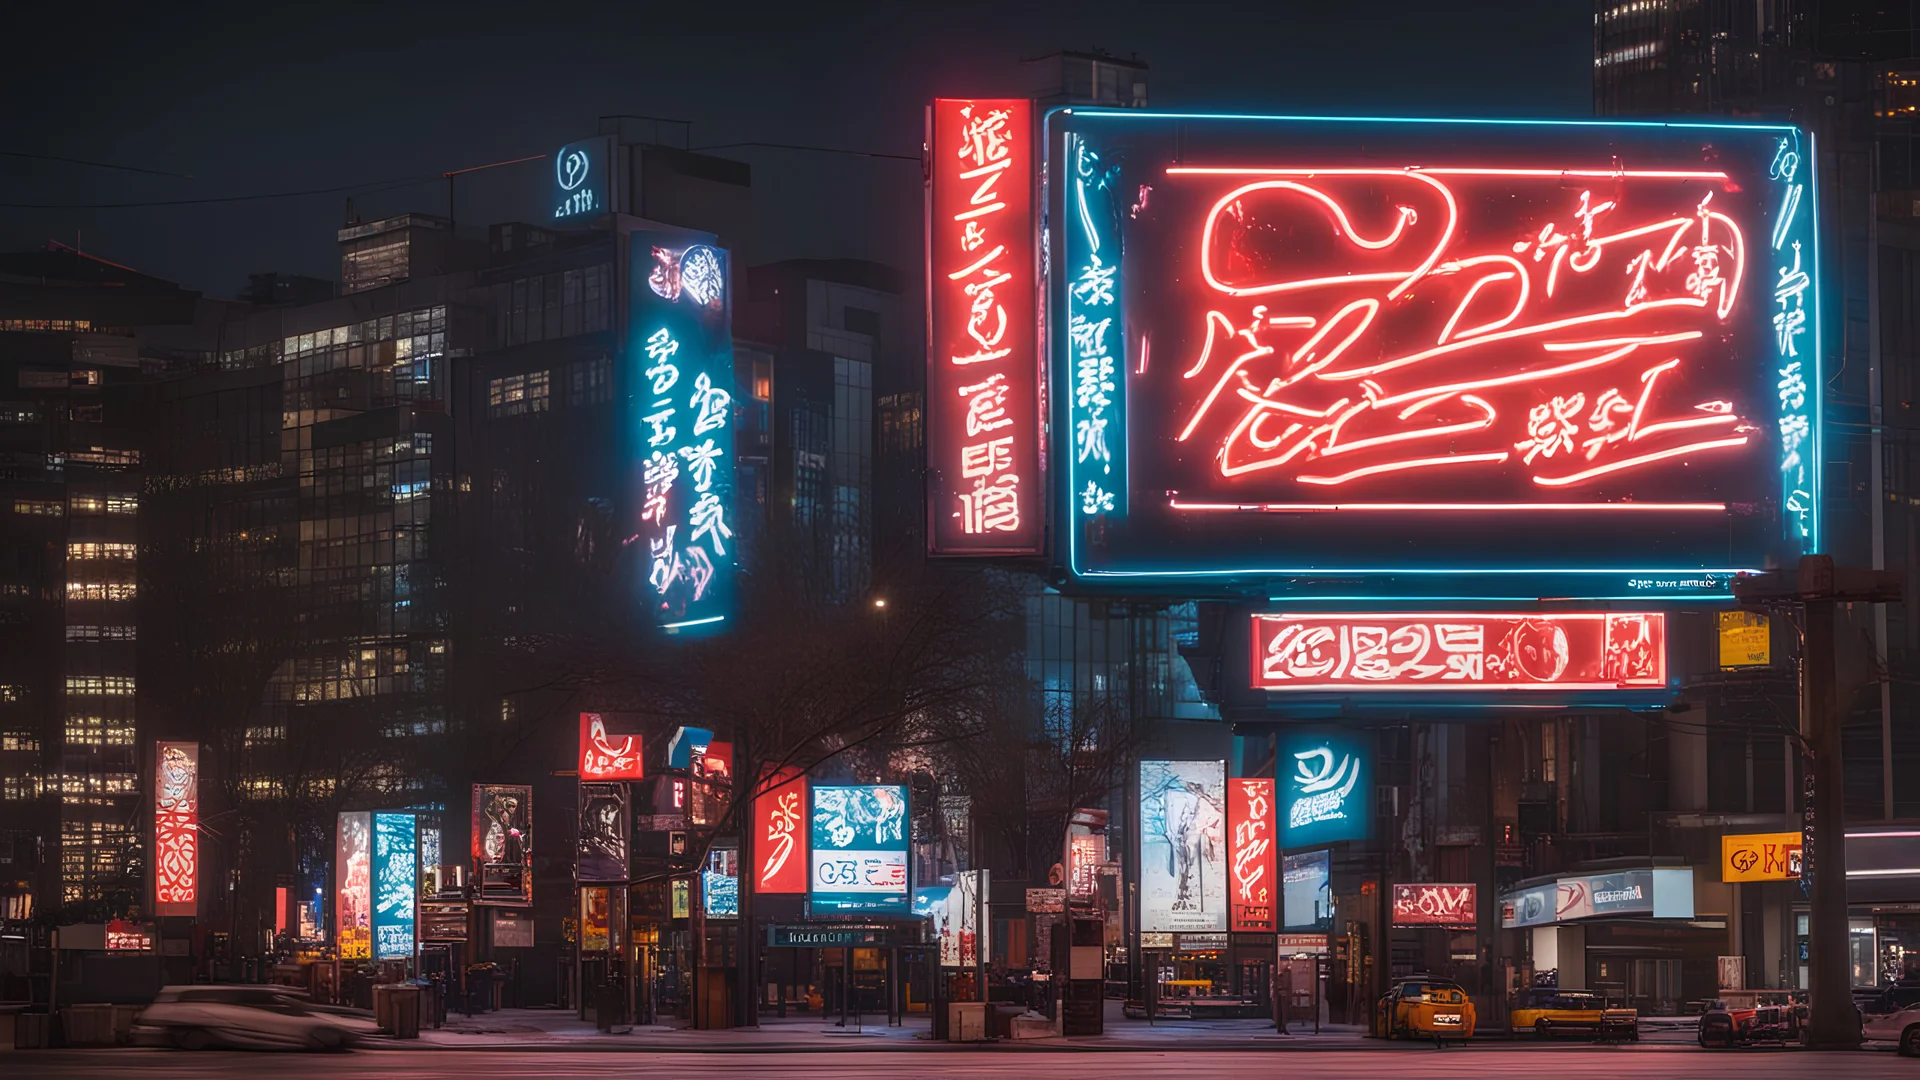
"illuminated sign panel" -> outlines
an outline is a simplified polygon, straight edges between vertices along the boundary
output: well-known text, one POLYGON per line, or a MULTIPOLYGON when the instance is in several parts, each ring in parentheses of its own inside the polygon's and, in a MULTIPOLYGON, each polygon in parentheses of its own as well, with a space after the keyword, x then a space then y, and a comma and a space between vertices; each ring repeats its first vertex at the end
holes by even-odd
POLYGON ((814 914, 909 914, 910 906, 908 874, 907 790, 904 786, 884 785, 845 786, 835 785, 812 787, 811 866, 808 894, 809 911, 814 914))
POLYGON ((1273 932, 1276 928, 1275 909, 1279 899, 1277 875, 1274 806, 1274 782, 1270 779, 1235 779, 1228 781, 1228 817, 1231 833, 1230 894, 1231 929, 1236 932, 1273 932))
POLYGON ((1731 882, 1799 880, 1801 876, 1803 841, 1802 833, 1787 833, 1727 835, 1722 836, 1722 882, 1731 882))
POLYGON ((1365 840, 1370 833, 1374 792, 1370 758, 1370 738, 1343 731, 1319 733, 1287 729, 1279 734, 1277 763, 1280 776, 1277 812, 1284 846, 1290 849, 1348 840, 1365 840))
POLYGON ((702 872, 702 887, 706 913, 709 918, 737 918, 739 914, 739 852, 737 848, 714 847, 709 853, 707 866, 702 872))
POLYGON ((372 855, 371 818, 366 812, 342 812, 337 817, 335 873, 336 946, 341 959, 367 959, 371 957, 372 855))
POLYGON ((1760 666, 1771 665, 1771 630, 1768 616, 1760 613, 1741 611, 1724 611, 1717 613, 1719 650, 1719 666, 1724 669, 1760 666))
POLYGON ((732 411, 733 359, 730 320, 729 252, 708 242, 690 242, 685 233, 632 232, 628 353, 629 436, 635 444, 634 534, 644 541, 645 574, 641 589, 660 627, 673 631, 719 625, 730 615, 736 550, 732 525, 734 476, 732 411))
POLYGON ((410 958, 414 950, 418 878, 416 818, 411 813, 373 813, 373 889, 372 928, 373 958, 377 960, 410 958))
POLYGON ((579 716, 579 773, 582 780, 605 781, 631 781, 644 779, 641 740, 639 734, 630 732, 623 727, 619 717, 608 714, 582 712, 579 716))
POLYGON ((551 199, 554 206, 552 221, 570 223, 590 221, 611 210, 612 138, 604 137, 567 144, 554 155, 554 168, 551 199))
POLYGON ((1121 584, 1271 582, 1306 595, 1327 588, 1418 594, 1654 596, 1727 594, 1729 575, 1815 549, 1819 373, 1811 145, 1797 128, 1729 125, 1313 120, 1072 109, 1047 116, 1051 395, 1063 561, 1079 578, 1121 584))
POLYGON ((579 784, 579 815, 577 839, 577 880, 584 882, 616 882, 628 880, 629 859, 627 789, 623 783, 584 783, 579 784))
POLYGON ((1477 926, 1477 885, 1470 883, 1458 884, 1394 884, 1393 909, 1393 925, 1397 927, 1431 926, 1436 927, 1470 929, 1477 926))
POLYGON ((472 789, 471 849, 477 884, 473 902, 485 905, 530 906, 532 895, 530 820, 531 787, 523 785, 475 784, 472 789))
POLYGON ((1284 856, 1282 860, 1282 903, 1283 929, 1289 931, 1305 931, 1326 930, 1331 927, 1333 916, 1330 869, 1330 852, 1322 850, 1284 856))
POLYGON ((762 781, 762 792, 755 798, 753 816, 755 835, 754 850, 756 861, 754 892, 759 893, 804 893, 807 889, 808 863, 807 830, 807 779, 799 769, 788 766, 762 781))
POLYGON ((1146 761, 1140 763, 1141 929, 1159 932, 1225 932, 1228 928, 1228 870, 1226 844, 1227 792, 1225 761, 1146 761))
POLYGON ((153 911, 157 915, 193 915, 197 913, 199 748, 197 743, 155 742, 153 911))
POLYGON ((1023 99, 937 99, 930 108, 927 227, 929 330, 927 400, 929 544, 939 554, 1015 554, 1039 552, 1043 537, 1044 494, 1033 187, 1035 174, 1031 103, 1023 99))
POLYGON ((1251 677, 1256 690, 1599 690, 1665 687, 1666 615, 1655 612, 1555 613, 1547 614, 1420 613, 1312 614, 1257 614, 1253 616, 1251 677))

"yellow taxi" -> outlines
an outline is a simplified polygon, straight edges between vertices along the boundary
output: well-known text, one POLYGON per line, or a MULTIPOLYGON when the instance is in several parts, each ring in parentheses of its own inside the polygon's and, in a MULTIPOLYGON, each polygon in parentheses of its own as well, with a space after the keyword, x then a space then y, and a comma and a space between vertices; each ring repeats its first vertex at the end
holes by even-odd
POLYGON ((1602 994, 1579 990, 1533 989, 1520 992, 1509 1011, 1511 1030, 1517 1035, 1527 1030, 1542 1038, 1568 1033, 1590 1034, 1603 1039, 1614 1038, 1637 1042, 1637 1010, 1630 1008, 1610 1008, 1602 994))
POLYGON ((1476 1012, 1465 991, 1458 983, 1444 979, 1416 976, 1399 980, 1377 1006, 1376 1029, 1384 1038, 1402 1038, 1464 1041, 1472 1036, 1476 1023, 1476 1012))

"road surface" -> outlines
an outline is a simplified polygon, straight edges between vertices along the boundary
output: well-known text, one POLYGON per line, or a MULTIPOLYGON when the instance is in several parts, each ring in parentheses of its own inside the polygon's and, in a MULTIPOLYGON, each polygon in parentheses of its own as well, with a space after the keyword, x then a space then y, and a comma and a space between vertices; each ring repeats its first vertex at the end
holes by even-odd
POLYGON ((1057 1052, 1014 1048, 972 1051, 651 1054, 646 1052, 370 1051, 335 1054, 266 1055, 249 1053, 113 1050, 0 1053, 0 1073, 10 1078, 190 1078, 335 1077, 356 1080, 443 1077, 495 1080, 616 1077, 665 1080, 752 1077, 756 1080, 835 1080, 843 1077, 912 1078, 1043 1077, 1047 1080, 1111 1080, 1134 1077, 1173 1080, 1360 1078, 1401 1077, 1423 1080, 1533 1080, 1584 1077, 1713 1077, 1734 1080, 1920 1078, 1920 1063, 1887 1052, 1819 1053, 1782 1049, 1711 1052, 1694 1049, 1594 1048, 1431 1048, 1407 1046, 1330 1051, 1234 1051, 1191 1053, 1137 1051, 1057 1052))

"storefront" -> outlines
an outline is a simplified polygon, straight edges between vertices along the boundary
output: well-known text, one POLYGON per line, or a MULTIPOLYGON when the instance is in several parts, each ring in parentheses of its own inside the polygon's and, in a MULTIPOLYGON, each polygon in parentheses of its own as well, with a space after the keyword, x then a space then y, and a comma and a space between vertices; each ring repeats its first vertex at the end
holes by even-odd
POLYGON ((1727 918, 1696 915, 1694 868, 1683 866, 1652 866, 1644 864, 1594 867, 1586 872, 1525 881, 1499 896, 1502 929, 1524 931, 1521 986, 1595 990, 1622 999, 1647 1014, 1673 1014, 1684 1001, 1711 996, 1717 987, 1716 958, 1727 950, 1727 918))

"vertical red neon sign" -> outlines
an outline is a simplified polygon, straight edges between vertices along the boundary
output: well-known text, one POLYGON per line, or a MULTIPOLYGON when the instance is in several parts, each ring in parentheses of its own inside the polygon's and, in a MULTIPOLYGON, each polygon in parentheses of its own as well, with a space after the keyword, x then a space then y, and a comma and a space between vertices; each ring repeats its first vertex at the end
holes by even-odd
POLYGON ((799 768, 785 767, 764 775, 754 801, 753 816, 755 835, 754 858, 756 863, 754 889, 758 893, 803 893, 807 890, 808 867, 807 778, 799 768))
POLYGON ((1276 929, 1275 910, 1278 895, 1277 888, 1274 813, 1274 782, 1270 779, 1233 779, 1228 782, 1228 813, 1231 835, 1229 909, 1231 930, 1238 932, 1272 932, 1276 929))
POLYGON ((929 546, 936 555, 1034 554, 1040 550, 1044 496, 1040 435, 1040 387, 1034 239, 1034 149, 1031 102, 1023 99, 936 99, 929 109, 927 222, 929 341, 927 400, 929 546))
POLYGON ((197 913, 198 832, 198 743, 155 742, 154 801, 154 847, 153 910, 156 915, 193 915, 197 913))

